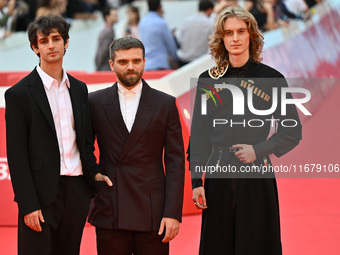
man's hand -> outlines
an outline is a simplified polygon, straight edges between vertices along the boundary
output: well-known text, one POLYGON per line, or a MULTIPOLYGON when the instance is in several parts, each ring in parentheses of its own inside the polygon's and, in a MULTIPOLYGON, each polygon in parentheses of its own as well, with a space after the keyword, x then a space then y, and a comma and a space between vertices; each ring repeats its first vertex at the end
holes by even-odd
POLYGON ((246 163, 250 163, 256 160, 256 155, 252 145, 242 144, 237 144, 232 146, 234 147, 232 148, 241 148, 240 150, 235 153, 235 155, 241 162, 246 163))
POLYGON ((42 212, 41 210, 38 210, 31 213, 25 215, 24 217, 24 221, 26 225, 30 228, 35 231, 40 232, 42 231, 42 226, 41 228, 40 222, 42 222, 44 223, 45 221, 43 217, 42 212))
POLYGON ((102 181, 107 182, 105 183, 109 186, 113 186, 113 184, 109 177, 101 174, 102 173, 97 173, 95 176, 95 181, 102 181))
POLYGON ((197 209, 206 209, 207 207, 205 194, 205 190, 204 187, 198 187, 193 189, 193 201, 197 209), (200 199, 200 197, 202 202, 201 204, 200 199))
POLYGON ((161 222, 159 230, 158 235, 161 235, 163 232, 165 227, 166 231, 165 235, 162 241, 164 243, 166 243, 172 240, 178 234, 179 230, 179 221, 176 219, 164 217, 161 222))

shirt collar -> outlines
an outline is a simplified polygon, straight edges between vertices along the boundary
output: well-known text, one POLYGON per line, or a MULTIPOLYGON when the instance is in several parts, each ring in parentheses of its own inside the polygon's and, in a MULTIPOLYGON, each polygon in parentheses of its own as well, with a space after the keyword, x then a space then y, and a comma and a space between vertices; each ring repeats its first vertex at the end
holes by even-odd
POLYGON ((137 94, 142 90, 142 82, 141 82, 136 86, 132 89, 130 90, 127 89, 118 82, 117 81, 118 91, 123 94, 124 94, 128 92, 132 93, 137 94))
MULTIPOLYGON (((42 80, 43 83, 46 88, 47 89, 49 90, 52 85, 52 83, 57 79, 55 79, 50 76, 45 72, 43 71, 39 65, 37 65, 37 71, 42 80)), ((61 83, 62 84, 66 83, 67 87, 70 88, 70 83, 66 72, 63 68, 63 77, 61 83)))

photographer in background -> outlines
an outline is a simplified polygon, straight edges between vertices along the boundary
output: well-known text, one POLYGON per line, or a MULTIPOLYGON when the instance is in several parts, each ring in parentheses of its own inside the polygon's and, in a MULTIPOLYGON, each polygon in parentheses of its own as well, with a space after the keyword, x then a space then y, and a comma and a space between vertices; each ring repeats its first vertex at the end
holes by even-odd
POLYGON ((13 13, 14 15, 16 1, 14 0, 6 1, 8 0, 0 0, 0 39, 3 39, 7 37, 11 34, 12 26, 11 26, 13 18, 13 13))
POLYGON ((28 14, 30 8, 27 2, 23 0, 0 0, 0 39, 7 37, 13 33, 11 32, 22 31, 26 31, 28 24, 30 21, 28 14))

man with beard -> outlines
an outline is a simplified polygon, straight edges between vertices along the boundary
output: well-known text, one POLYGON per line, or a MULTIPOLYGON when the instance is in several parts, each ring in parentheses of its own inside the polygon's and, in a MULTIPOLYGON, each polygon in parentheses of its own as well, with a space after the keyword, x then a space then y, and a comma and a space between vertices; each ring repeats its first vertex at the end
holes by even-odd
POLYGON ((93 152, 94 148, 88 152, 92 159, 89 163, 93 172, 96 173, 97 193, 91 204, 89 222, 96 227, 98 254, 169 254, 169 242, 178 234, 182 211, 184 179, 184 152, 181 127, 175 98, 162 92, 153 89, 142 79, 145 63, 145 52, 143 42, 131 37, 116 39, 110 46, 110 67, 116 73, 117 81, 113 86, 90 94, 89 100, 93 131, 93 137, 96 137, 100 153, 99 166, 95 162, 93 152))

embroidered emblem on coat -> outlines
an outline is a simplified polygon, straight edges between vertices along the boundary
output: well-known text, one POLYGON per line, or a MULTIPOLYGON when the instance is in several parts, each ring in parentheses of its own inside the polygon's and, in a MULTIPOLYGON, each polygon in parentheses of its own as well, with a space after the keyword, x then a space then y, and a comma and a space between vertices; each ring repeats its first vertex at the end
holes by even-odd
POLYGON ((210 77, 216 80, 223 76, 227 71, 228 69, 228 65, 224 65, 220 67, 219 66, 215 66, 209 69, 208 72, 210 77))

